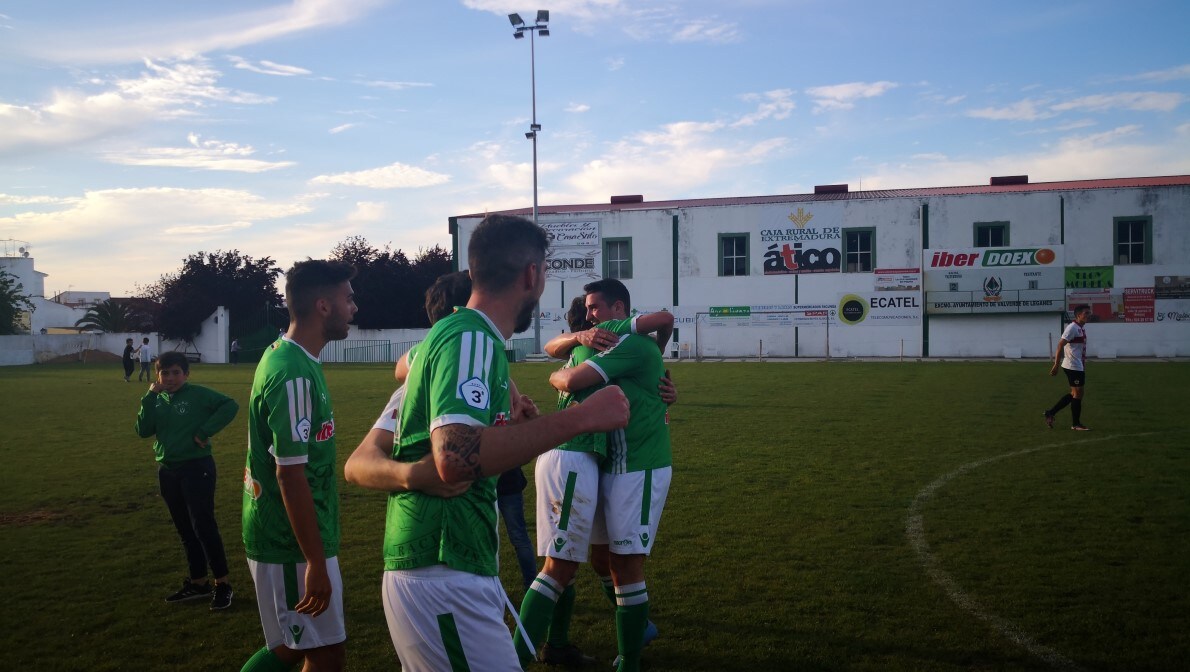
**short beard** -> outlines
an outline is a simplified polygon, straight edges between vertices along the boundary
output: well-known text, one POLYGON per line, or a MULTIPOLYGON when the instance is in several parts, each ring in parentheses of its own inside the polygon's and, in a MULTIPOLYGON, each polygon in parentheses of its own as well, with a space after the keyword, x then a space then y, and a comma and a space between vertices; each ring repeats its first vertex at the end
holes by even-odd
POLYGON ((521 333, 527 330, 532 323, 536 305, 536 299, 522 308, 520 313, 518 313, 516 323, 514 329, 514 333, 521 333))

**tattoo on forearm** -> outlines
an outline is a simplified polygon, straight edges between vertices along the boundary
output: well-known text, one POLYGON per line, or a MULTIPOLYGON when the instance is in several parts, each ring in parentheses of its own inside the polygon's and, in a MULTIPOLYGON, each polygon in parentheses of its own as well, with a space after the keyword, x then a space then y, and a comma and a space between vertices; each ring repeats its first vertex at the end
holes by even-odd
POLYGON ((482 475, 480 456, 481 429, 464 425, 449 425, 441 429, 442 438, 441 442, 437 442, 435 447, 441 454, 443 459, 451 472, 459 474, 463 479, 470 480, 479 479, 482 475))

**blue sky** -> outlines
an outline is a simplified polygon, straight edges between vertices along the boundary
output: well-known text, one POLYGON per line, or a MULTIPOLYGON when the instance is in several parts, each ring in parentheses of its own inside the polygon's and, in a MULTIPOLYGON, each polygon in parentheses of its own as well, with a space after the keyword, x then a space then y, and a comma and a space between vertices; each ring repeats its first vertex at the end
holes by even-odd
POLYGON ((209 0, 197 3, 0 0, 0 238, 28 241, 49 294, 70 289, 127 294, 176 269, 190 252, 234 249, 287 266, 298 258, 323 256, 350 234, 410 252, 436 244, 449 246, 448 216, 526 206, 532 203, 529 39, 514 40, 507 13, 550 9, 550 36, 536 39, 540 203, 603 203, 616 194, 643 194, 647 200, 803 193, 817 184, 849 183, 852 189, 984 184, 993 175, 1028 174, 1033 182, 1190 173, 1190 3, 1135 1, 874 2, 811 0, 562 0, 536 5, 487 0, 209 0))

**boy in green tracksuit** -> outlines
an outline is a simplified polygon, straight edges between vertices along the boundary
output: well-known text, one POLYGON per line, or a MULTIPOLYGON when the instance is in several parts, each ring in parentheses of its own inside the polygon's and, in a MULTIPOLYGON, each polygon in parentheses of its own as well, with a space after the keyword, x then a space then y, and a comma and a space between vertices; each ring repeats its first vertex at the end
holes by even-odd
POLYGON ((153 447, 158 467, 160 492, 182 541, 190 569, 180 589, 165 599, 171 603, 210 596, 213 611, 230 607, 233 592, 229 583, 226 556, 214 513, 216 470, 209 439, 229 424, 238 412, 238 405, 233 399, 214 390, 189 383, 189 362, 181 352, 166 352, 156 362, 156 378, 142 398, 135 426, 137 434, 143 438, 156 437, 153 447), (207 579, 208 564, 217 584, 213 591, 207 579))

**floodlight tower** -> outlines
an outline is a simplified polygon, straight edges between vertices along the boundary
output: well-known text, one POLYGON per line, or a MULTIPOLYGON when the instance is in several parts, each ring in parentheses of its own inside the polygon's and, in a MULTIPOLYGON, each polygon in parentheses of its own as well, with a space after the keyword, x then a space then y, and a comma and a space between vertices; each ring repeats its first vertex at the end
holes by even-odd
MULTIPOLYGON (((532 113, 530 129, 524 136, 532 141, 533 181, 533 199, 532 220, 534 224, 538 224, 538 177, 537 154, 537 137, 541 127, 536 118, 535 69, 535 35, 539 34, 543 37, 549 36, 549 10, 538 10, 534 25, 527 25, 518 13, 509 14, 509 19, 514 29, 514 39, 523 39, 525 32, 529 33, 531 48, 531 83, 532 113)), ((540 311, 538 303, 534 310, 534 354, 541 354, 540 311)))

